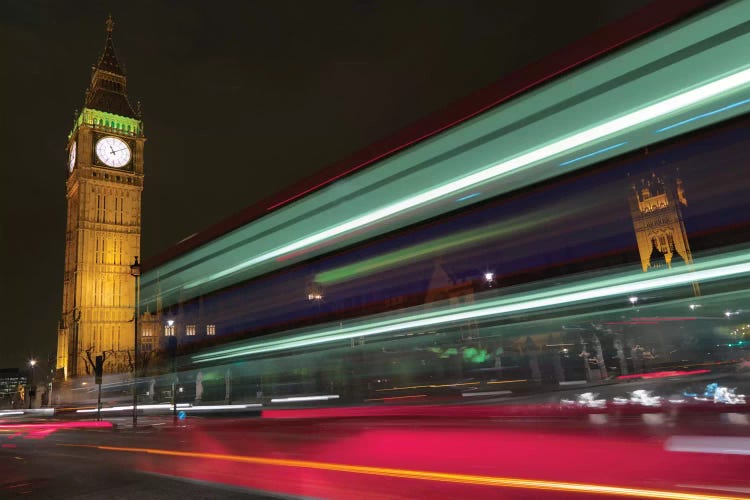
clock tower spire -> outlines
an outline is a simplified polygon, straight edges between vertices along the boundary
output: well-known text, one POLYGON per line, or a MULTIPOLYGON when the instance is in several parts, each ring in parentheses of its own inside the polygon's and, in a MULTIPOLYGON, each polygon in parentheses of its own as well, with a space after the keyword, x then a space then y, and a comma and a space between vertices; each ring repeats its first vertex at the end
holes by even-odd
POLYGON ((110 14, 106 22, 106 38, 103 52, 93 69, 83 108, 75 117, 67 143, 68 152, 66 193, 67 203, 66 243, 62 314, 58 330, 57 369, 63 369, 66 379, 93 375, 92 359, 106 352, 105 373, 125 372, 132 357, 134 344, 133 317, 135 294, 129 266, 140 253, 141 213, 141 195, 143 187, 145 137, 140 113, 136 113, 131 105, 126 92, 127 79, 124 67, 116 56, 113 39, 114 22, 110 14))

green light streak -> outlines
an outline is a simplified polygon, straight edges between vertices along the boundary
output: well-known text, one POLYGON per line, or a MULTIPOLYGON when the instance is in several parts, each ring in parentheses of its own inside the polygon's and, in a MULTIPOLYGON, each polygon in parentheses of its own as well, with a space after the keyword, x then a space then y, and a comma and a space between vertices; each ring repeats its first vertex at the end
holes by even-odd
POLYGON ((320 243, 425 205, 470 188, 475 188, 484 183, 586 145, 614 135, 744 86, 750 82, 750 69, 745 68, 734 73, 677 94, 652 104, 519 155, 487 166, 476 172, 385 206, 261 254, 199 279, 186 283, 182 288, 186 290, 211 282, 257 265, 320 243))
POLYGON ((738 276, 750 273, 750 255, 746 251, 708 260, 694 267, 695 271, 688 270, 650 277, 639 272, 590 281, 527 294, 483 301, 469 305, 425 312, 382 320, 344 328, 331 329, 284 338, 252 342, 248 344, 195 355, 191 358, 198 363, 215 361, 245 356, 313 346, 338 341, 421 328, 442 326, 465 321, 506 315, 568 305, 605 298, 623 296, 699 282, 738 276))
MULTIPOLYGON (((142 284, 142 302, 153 308, 157 304, 167 307, 305 260, 454 210, 456 198, 482 190, 483 196, 469 201, 468 206, 482 199, 503 195, 536 183, 546 182, 564 173, 557 163, 600 149, 604 145, 626 140, 629 144, 617 152, 633 151, 654 143, 654 130, 747 98, 750 88, 745 86, 644 123, 618 134, 583 146, 482 185, 479 189, 471 188, 415 210, 286 255, 186 291, 183 286, 362 215, 478 171, 501 160, 510 159, 637 110, 749 67, 746 49, 750 40, 747 24, 750 19, 750 2, 728 2, 622 49, 609 53, 595 64, 571 72, 431 138, 414 145, 347 178, 308 195, 144 273, 142 284), (571 104, 561 109, 557 107, 563 102, 571 104)), ((670 138, 741 114, 745 109, 735 108, 663 133, 670 138)), ((584 160, 571 166, 576 170, 609 157, 609 151, 602 157, 584 160)))
POLYGON ((436 253, 448 250, 465 245, 476 243, 502 234, 508 231, 508 228, 496 227, 489 231, 477 230, 469 231, 456 235, 442 238, 389 253, 385 255, 352 264, 318 274, 315 278, 315 282, 325 285, 333 284, 338 282, 373 273, 396 264, 402 265, 436 253))
POLYGON ((323 285, 328 285, 374 273, 396 264, 403 265, 435 254, 478 243, 505 235, 517 235, 523 231, 528 231, 536 227, 543 226, 562 217, 568 217, 585 212, 587 208, 579 200, 577 205, 566 210, 559 206, 537 211, 533 213, 520 216, 512 220, 484 228, 470 230, 423 243, 358 262, 320 273, 315 277, 314 281, 323 285))

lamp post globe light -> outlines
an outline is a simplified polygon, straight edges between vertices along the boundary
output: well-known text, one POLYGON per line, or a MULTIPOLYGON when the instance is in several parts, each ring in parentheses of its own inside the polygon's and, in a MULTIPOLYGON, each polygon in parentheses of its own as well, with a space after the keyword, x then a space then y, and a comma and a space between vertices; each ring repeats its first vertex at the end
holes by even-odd
POLYGON ((134 428, 137 424, 137 385, 138 369, 137 371, 139 353, 138 352, 138 335, 139 297, 141 266, 136 255, 133 263, 130 267, 130 273, 134 278, 134 283, 135 287, 134 294, 134 346, 133 369, 133 410, 132 419, 134 428))

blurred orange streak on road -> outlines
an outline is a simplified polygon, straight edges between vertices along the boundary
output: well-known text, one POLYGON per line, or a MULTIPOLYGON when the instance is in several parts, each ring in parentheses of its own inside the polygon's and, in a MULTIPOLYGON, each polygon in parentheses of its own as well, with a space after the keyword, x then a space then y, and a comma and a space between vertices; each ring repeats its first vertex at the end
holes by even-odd
POLYGON ((673 491, 657 490, 591 484, 473 475, 444 473, 401 469, 350 465, 300 460, 279 459, 223 454, 177 451, 161 449, 139 448, 87 445, 60 444, 60 446, 71 446, 93 448, 108 451, 114 451, 160 455, 190 458, 199 458, 285 467, 293 467, 411 479, 510 488, 516 488, 617 496, 682 500, 735 500, 748 499, 746 497, 706 495, 673 491))

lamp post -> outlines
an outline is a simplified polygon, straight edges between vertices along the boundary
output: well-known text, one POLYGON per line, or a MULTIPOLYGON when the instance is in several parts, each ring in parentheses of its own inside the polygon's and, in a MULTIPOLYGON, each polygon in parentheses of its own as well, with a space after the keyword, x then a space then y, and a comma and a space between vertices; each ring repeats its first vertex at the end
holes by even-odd
POLYGON ((77 368, 79 348, 78 336, 79 330, 79 324, 81 319, 82 313, 81 309, 74 306, 72 313, 73 330, 71 339, 70 340, 68 348, 68 367, 65 375, 67 379, 77 376, 77 368))
POLYGON ((35 396, 35 390, 33 389, 35 369, 35 366, 37 362, 34 358, 29 361, 29 365, 31 369, 31 374, 30 379, 28 384, 30 390, 26 391, 29 399, 29 403, 28 408, 31 409, 32 405, 32 392, 35 396))
POLYGON ((166 321, 169 328, 170 336, 168 340, 168 346, 171 358, 172 378, 171 393, 172 399, 173 419, 173 423, 177 424, 177 414, 176 407, 177 401, 176 392, 177 388, 176 371, 175 361, 177 348, 177 338, 175 334, 174 327, 175 320, 170 319, 166 321))
POLYGON ((134 277, 135 289, 134 298, 135 296, 134 315, 134 346, 133 369, 133 413, 132 415, 133 427, 137 427, 137 379, 138 373, 137 369, 138 361, 138 327, 139 305, 139 289, 141 270, 141 265, 139 264, 138 257, 136 256, 133 263, 130 267, 130 274, 134 277))

